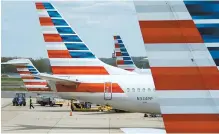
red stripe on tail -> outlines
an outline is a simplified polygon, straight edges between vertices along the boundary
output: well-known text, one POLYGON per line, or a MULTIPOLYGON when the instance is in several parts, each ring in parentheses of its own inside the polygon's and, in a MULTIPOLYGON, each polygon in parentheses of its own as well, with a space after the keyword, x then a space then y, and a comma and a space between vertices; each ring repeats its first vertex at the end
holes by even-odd
POLYGON ((54 25, 50 17, 39 17, 39 19, 41 26, 54 26, 54 25))
POLYGON ((48 54, 48 57, 51 58, 72 58, 71 55, 70 55, 68 50, 47 50, 48 54))
POLYGON ((115 48, 120 48, 119 44, 115 44, 115 48))
POLYGON ((43 34, 45 42, 62 42, 62 39, 59 34, 43 34))
POLYGON ((21 76, 21 79, 34 79, 34 76, 21 76))
POLYGON ((24 82, 24 85, 47 85, 47 82, 24 82))
POLYGON ((122 56, 121 52, 116 52, 116 56, 122 56))
POLYGON ((117 65, 124 65, 124 61, 122 60, 117 60, 117 65))
POLYGON ((109 74, 105 68, 100 66, 68 66, 70 67, 62 66, 52 66, 52 72, 55 74, 70 74, 85 75, 107 75, 109 74))
POLYGON ((16 68, 27 68, 27 66, 16 66, 16 68))
POLYGON ((36 4, 36 9, 45 9, 44 5, 42 4, 44 3, 36 3, 35 6, 36 4))
POLYGON ((19 74, 32 74, 28 71, 18 71, 19 74))
POLYGON ((163 114, 163 118, 166 132, 169 133, 219 133, 219 114, 163 114))
POLYGON ((28 91, 51 91, 51 89, 49 88, 27 88, 28 91))
POLYGON ((161 20, 157 21, 139 21, 140 26, 144 42, 145 43, 203 43, 203 42, 202 38, 193 21, 194 20, 161 20))
POLYGON ((218 90, 219 88, 219 81, 218 83, 219 77, 219 73, 216 67, 151 67, 152 72, 156 88, 156 90, 218 90), (204 81, 205 83, 202 82, 204 81))

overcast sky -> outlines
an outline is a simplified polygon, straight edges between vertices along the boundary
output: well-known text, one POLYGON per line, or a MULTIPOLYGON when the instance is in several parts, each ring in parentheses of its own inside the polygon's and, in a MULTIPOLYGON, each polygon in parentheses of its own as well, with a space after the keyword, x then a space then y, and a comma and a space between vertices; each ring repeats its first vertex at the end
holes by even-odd
MULTIPOLYGON (((62 15, 62 16, 72 27, 93 52, 98 58, 105 57, 111 57, 113 50, 114 41, 113 40, 113 35, 118 34, 120 35, 127 48, 130 55, 135 56, 146 56, 146 54, 138 23, 134 5, 132 1, 119 1, 121 2, 116 1, 92 2, 88 1, 78 2, 73 2, 70 1, 66 2, 51 2, 62 15)), ((47 57, 46 50, 36 10, 34 2, 30 2, 2 1, 2 56, 9 56, 30 57, 34 58, 47 57)))

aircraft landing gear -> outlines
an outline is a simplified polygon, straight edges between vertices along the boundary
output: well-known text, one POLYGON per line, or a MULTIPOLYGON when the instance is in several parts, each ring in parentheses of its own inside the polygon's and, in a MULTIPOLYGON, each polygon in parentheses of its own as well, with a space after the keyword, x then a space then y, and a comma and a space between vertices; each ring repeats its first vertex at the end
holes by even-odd
POLYGON ((146 114, 145 112, 144 117, 153 117, 153 118, 157 117, 157 115, 152 113, 148 114, 146 114))
POLYGON ((151 114, 150 116, 154 118, 158 117, 155 115, 157 114, 151 114))
POLYGON ((149 117, 148 114, 147 115, 145 112, 144 117, 149 117))

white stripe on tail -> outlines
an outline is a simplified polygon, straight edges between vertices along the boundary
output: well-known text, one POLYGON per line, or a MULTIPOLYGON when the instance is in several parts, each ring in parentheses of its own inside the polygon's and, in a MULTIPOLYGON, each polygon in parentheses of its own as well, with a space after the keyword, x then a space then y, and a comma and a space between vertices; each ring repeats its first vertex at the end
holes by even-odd
POLYGON ((24 85, 28 91, 51 91, 51 90, 49 86, 47 81, 39 78, 37 75, 39 74, 39 71, 37 70, 29 59, 13 59, 1 64, 10 64, 15 66, 17 70, 20 75, 20 76, 24 83, 24 85))
POLYGON ((44 40, 46 45, 48 55, 51 65, 52 71, 54 75, 99 75, 120 74, 130 74, 130 72, 108 65, 100 61, 91 51, 78 35, 64 19, 51 3, 45 2, 40 2, 42 3, 36 2, 36 8, 38 12, 40 24, 42 28, 44 40))
POLYGON ((117 36, 114 36, 114 42, 115 42, 114 46, 115 50, 114 52, 116 59, 116 63, 117 67, 121 68, 125 70, 131 71, 139 74, 151 74, 151 70, 149 69, 141 69, 136 66, 133 61, 125 46, 125 45, 122 40, 120 36, 119 35, 115 35, 117 36))
POLYGON ((125 46, 120 36, 119 35, 115 35, 117 36, 114 36, 114 42, 116 60, 116 65, 120 68, 130 71, 132 71, 136 69, 137 68, 134 63, 125 46))

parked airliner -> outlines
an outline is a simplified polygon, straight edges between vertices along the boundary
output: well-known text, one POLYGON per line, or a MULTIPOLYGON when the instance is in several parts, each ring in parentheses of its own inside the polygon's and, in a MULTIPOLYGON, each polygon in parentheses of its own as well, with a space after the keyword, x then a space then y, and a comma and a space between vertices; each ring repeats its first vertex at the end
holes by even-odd
POLYGON ((218 66, 218 40, 217 36, 218 26, 217 14, 218 1, 159 1, 159 5, 154 1, 134 1, 138 17, 141 32, 147 52, 152 74, 144 74, 140 75, 136 72, 132 72, 111 66, 104 63, 99 60, 77 34, 61 16, 51 3, 46 2, 40 3, 36 3, 36 7, 39 14, 39 20, 43 31, 43 35, 52 69, 53 75, 40 73, 38 77, 55 83, 56 91, 60 93, 67 94, 66 93, 79 99, 99 104, 103 103, 107 103, 116 108, 131 111, 157 113, 162 113, 165 127, 167 133, 219 133, 218 106, 217 99, 218 101, 219 85, 218 81, 219 75, 218 66), (210 32, 212 28, 215 32, 210 32))
MULTIPOLYGON (((111 105, 115 108, 123 110, 131 111, 140 112, 160 113, 159 106, 156 102, 157 102, 153 80, 152 75, 142 75, 115 67, 106 64, 99 60, 88 47, 81 39, 78 35, 61 16, 51 3, 43 2, 45 3, 36 3, 36 7, 39 14, 39 19, 41 27, 42 27, 43 35, 49 58, 52 70, 53 75, 40 73, 37 77, 39 77, 45 80, 56 83, 54 87, 52 87, 53 91, 57 91, 61 97, 66 98, 72 99, 73 98, 90 102, 98 104, 107 104, 111 105), (142 79, 147 79, 146 83, 141 82, 142 79)), ((19 71, 22 75, 22 69, 19 69, 19 71)), ((23 70, 25 71, 26 66, 23 70)))
POLYGON ((139 74, 151 74, 151 70, 149 69, 141 69, 136 66, 127 50, 124 43, 123 42, 120 36, 118 35, 112 37, 114 37, 114 55, 116 59, 116 63, 117 67, 130 71, 135 72, 139 74))

